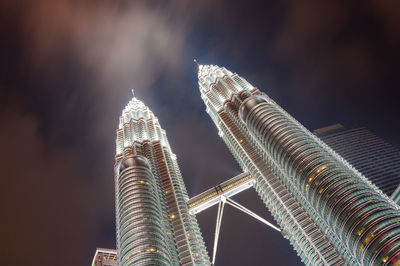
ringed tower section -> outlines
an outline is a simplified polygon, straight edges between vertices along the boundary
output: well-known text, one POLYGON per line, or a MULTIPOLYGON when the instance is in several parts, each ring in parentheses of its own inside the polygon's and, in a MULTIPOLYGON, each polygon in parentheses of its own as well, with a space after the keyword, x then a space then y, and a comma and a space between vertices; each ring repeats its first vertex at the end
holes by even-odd
POLYGON ((190 214, 186 203, 188 196, 179 168, 176 155, 172 151, 164 129, 162 129, 157 118, 153 113, 144 103, 133 96, 121 114, 117 131, 115 165, 116 211, 118 257, 121 265, 129 265, 132 261, 135 265, 139 263, 162 265, 210 265, 208 255, 195 216, 190 214))
POLYGON ((400 214, 399 207, 348 163, 280 107, 276 102, 238 75, 222 67, 211 65, 198 65, 198 74, 201 96, 206 105, 206 110, 216 125, 219 135, 224 141, 245 172, 249 172, 255 179, 254 187, 281 228, 283 234, 291 243, 304 263, 310 265, 388 265, 400 262, 400 214))

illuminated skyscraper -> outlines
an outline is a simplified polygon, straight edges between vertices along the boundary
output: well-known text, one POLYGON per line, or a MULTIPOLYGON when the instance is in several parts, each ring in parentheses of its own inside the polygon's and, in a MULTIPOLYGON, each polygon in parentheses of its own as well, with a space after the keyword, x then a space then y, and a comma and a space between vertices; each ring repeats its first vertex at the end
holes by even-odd
POLYGON ((365 128, 352 128, 348 129, 339 124, 334 125, 314 130, 314 133, 330 147, 370 180, 374 184, 390 197, 400 183, 400 152, 395 148, 365 128))
POLYGON ((218 66, 206 65, 199 65, 199 84, 202 98, 207 106, 206 110, 218 129, 218 134, 224 141, 244 171, 249 173, 255 178, 254 187, 280 226, 284 235, 291 243, 304 263, 308 265, 388 265, 400 261, 400 208, 369 181, 280 107, 271 99, 238 75, 218 66))
POLYGON ((134 97, 123 110, 117 131, 115 175, 117 243, 119 265, 210 265, 209 259, 205 247, 195 216, 189 213, 186 203, 188 197, 178 165, 176 155, 172 152, 165 133, 151 110, 140 101, 134 97))

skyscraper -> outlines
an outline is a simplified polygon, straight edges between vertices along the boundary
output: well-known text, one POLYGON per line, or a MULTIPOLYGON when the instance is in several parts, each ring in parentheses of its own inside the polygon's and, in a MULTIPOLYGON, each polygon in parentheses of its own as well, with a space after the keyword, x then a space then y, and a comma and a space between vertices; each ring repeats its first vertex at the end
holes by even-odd
POLYGON ((199 65, 198 77, 201 96, 206 105, 206 110, 216 125, 219 135, 224 141, 244 171, 250 173, 255 179, 254 187, 280 226, 284 235, 291 243, 304 263, 310 265, 388 265, 400 261, 400 208, 369 181, 314 135, 288 114, 271 99, 238 75, 218 66, 206 65, 199 65))
POLYGON ((352 128, 348 129, 339 124, 334 125, 314 130, 314 133, 330 147, 345 159, 353 166, 364 175, 390 197, 400 183, 400 152, 395 148, 365 128, 352 128))
POLYGON ((176 156, 172 151, 168 142, 165 130, 161 128, 159 122, 150 109, 137 99, 134 96, 122 112, 117 132, 115 174, 117 242, 119 265, 135 265, 139 264, 154 265, 210 265, 209 259, 195 216, 189 213, 186 203, 188 197, 178 165, 176 156))

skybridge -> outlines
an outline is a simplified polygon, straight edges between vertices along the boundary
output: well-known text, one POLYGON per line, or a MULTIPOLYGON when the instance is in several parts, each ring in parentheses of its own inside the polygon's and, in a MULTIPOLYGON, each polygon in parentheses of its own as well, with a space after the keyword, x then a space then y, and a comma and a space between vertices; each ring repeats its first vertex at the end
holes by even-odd
POLYGON ((212 265, 215 264, 216 255, 220 230, 225 203, 247 214, 274 229, 280 232, 280 229, 266 220, 235 201, 231 199, 231 197, 249 188, 253 187, 255 180, 249 173, 245 172, 234 177, 218 185, 211 188, 188 200, 187 204, 189 208, 189 212, 194 215, 213 206, 218 204, 218 209, 213 250, 212 265))
POLYGON ((191 214, 196 214, 202 211, 219 203, 222 196, 228 198, 233 196, 253 186, 254 180, 252 176, 248 173, 242 173, 216 186, 209 189, 190 199, 187 203, 191 214))

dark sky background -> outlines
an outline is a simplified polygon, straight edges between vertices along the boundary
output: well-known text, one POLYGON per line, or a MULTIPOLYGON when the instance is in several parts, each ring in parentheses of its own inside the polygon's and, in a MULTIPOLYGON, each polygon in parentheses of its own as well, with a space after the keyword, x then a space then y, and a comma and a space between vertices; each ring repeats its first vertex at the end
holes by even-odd
MULTIPOLYGON (((120 113, 131 97, 130 89, 135 88, 137 96, 151 108, 167 132, 172 148, 177 155, 188 191, 192 196, 239 173, 240 169, 218 135, 215 127, 206 113, 197 85, 197 71, 192 58, 204 64, 216 64, 238 73, 270 96, 310 130, 339 122, 351 126, 365 126, 396 146, 400 146, 399 100, 400 2, 396 0, 341 1, 337 0, 226 1, 204 0, 200 1, 178 0, 170 1, 2 0, 0 4, 0 140, 1 156, 0 160, 1 252, 3 265, 37 265, 84 266, 90 264, 96 247, 114 248, 115 242, 113 165, 115 150, 115 133, 120 113)), ((273 230, 227 206, 222 226, 217 265, 301 265, 300 260, 284 238, 273 230)), ((199 214, 198 218, 210 255, 215 223, 216 207, 199 214)), ((265 217, 272 220, 254 191, 248 190, 234 199, 265 217)))

